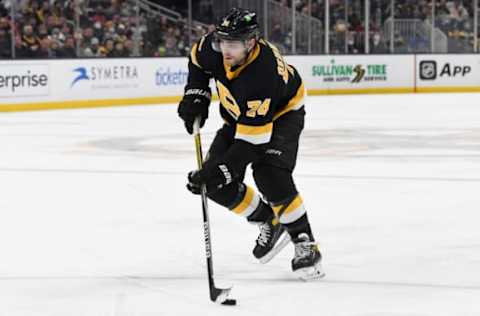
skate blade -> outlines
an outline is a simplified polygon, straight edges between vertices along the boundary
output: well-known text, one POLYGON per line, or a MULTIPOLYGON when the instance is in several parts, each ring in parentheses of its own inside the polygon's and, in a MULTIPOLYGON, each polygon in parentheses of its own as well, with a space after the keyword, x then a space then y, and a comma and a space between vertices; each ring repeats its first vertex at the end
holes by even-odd
POLYGON ((325 272, 324 272, 320 262, 315 265, 315 266, 303 268, 298 270, 294 272, 301 280, 306 281, 310 281, 314 280, 321 279, 325 276, 325 272))
POLYGON ((272 250, 266 254, 266 255, 259 259, 260 264, 265 264, 272 260, 275 256, 279 253, 290 243, 291 239, 289 234, 285 231, 283 234, 283 238, 281 237, 280 241, 278 241, 272 250))

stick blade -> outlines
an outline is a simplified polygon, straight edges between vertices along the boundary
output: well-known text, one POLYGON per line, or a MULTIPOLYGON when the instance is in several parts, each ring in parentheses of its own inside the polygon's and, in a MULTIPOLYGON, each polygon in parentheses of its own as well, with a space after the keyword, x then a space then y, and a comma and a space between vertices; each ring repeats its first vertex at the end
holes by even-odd
POLYGON ((236 305, 236 300, 232 299, 229 298, 230 293, 232 288, 230 287, 231 288, 222 289, 214 287, 212 290, 211 295, 211 300, 216 303, 218 304, 227 305, 236 305))

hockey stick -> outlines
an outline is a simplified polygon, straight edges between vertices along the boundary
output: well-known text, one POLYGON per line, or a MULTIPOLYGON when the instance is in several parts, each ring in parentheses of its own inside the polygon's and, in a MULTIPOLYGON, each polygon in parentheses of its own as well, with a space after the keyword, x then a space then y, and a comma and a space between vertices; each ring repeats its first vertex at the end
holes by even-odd
MULTIPOLYGON (((206 188, 204 184, 201 189, 201 194, 203 217, 204 237, 205 241, 207 265, 209 286, 210 294, 210 298, 213 302, 225 305, 236 305, 236 300, 228 298, 231 288, 224 289, 218 288, 215 285, 213 277, 213 268, 212 253, 210 231, 210 225, 206 192, 206 188)), ((203 164, 203 157, 200 133, 200 117, 197 117, 194 122, 193 129, 195 144, 197 163, 198 169, 201 169, 203 164)))

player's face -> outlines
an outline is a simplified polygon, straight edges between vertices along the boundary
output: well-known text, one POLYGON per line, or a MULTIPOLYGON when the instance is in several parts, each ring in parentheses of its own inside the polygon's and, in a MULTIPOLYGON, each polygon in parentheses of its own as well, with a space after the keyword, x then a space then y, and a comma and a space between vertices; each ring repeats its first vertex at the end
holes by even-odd
POLYGON ((219 41, 220 47, 221 52, 226 63, 230 66, 234 66, 243 63, 248 53, 248 49, 247 45, 245 41, 233 40, 223 40, 223 39, 219 41))

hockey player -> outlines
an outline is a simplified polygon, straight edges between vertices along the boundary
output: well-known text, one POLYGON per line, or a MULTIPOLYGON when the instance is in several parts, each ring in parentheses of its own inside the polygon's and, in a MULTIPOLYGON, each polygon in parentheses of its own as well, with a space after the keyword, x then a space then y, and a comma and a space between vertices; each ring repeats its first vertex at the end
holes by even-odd
POLYGON ((300 135, 304 126, 304 105, 305 89, 301 78, 295 68, 287 64, 276 47, 259 37, 258 25, 255 13, 241 9, 233 9, 216 24, 216 30, 200 39, 192 48, 189 60, 189 75, 183 98, 178 107, 178 114, 184 122, 187 132, 192 134, 195 117, 200 117, 202 127, 207 119, 211 96, 209 80, 214 78, 220 100, 220 112, 225 124, 219 129, 209 150, 202 169, 188 173, 187 189, 198 195, 202 185, 206 185, 208 198, 246 218, 249 222, 258 224, 261 231, 252 254, 263 263, 267 262, 292 240, 295 248, 295 255, 291 262, 293 271, 303 279, 319 278, 324 275, 320 264, 321 256, 313 235, 302 199, 296 188, 292 175, 296 162, 300 135), (266 201, 252 188, 243 183, 246 169, 250 163, 256 185, 266 201))

